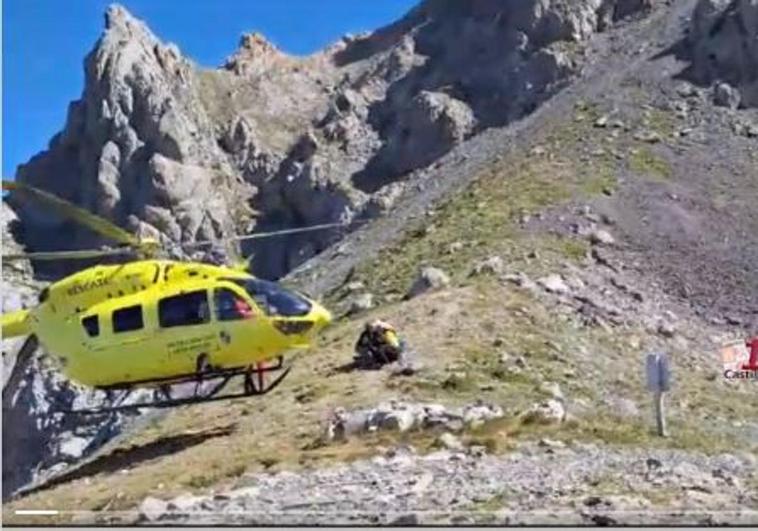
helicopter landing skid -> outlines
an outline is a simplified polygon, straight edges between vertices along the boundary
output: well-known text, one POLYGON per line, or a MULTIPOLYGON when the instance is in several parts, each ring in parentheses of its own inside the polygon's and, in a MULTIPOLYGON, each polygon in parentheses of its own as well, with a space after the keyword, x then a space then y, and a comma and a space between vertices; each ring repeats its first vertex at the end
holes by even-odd
MULTIPOLYGON (((204 373, 184 376, 173 379, 170 384, 163 380, 139 382, 139 385, 126 386, 122 384, 117 387, 123 394, 119 395, 114 406, 101 408, 62 410, 57 411, 61 413, 84 415, 93 415, 117 412, 134 411, 144 408, 169 408, 231 399, 265 395, 278 386, 288 374, 292 366, 285 367, 280 357, 278 364, 271 366, 260 364, 248 367, 202 372, 204 373), (131 392, 136 389, 144 387, 151 383, 158 386, 159 392, 154 394, 161 396, 161 399, 127 404, 122 404, 131 392), (196 384, 192 396, 177 398, 172 398, 170 391, 171 385, 192 382, 196 384), (232 379, 240 375, 243 379, 243 391, 220 394, 232 379), (215 380, 220 380, 207 393, 199 392, 202 383, 210 382, 215 380), (265 373, 281 371, 271 382, 265 382, 265 373)), ((105 391, 109 393, 116 387, 111 387, 105 391)))

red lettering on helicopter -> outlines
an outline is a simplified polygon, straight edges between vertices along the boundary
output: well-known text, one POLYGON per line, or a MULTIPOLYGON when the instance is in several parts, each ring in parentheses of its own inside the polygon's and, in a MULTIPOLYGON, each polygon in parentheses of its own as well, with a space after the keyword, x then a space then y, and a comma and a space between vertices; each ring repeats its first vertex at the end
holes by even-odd
POLYGON ((109 278, 100 278, 92 281, 87 282, 80 284, 75 284, 67 290, 67 294, 71 296, 79 294, 98 288, 105 286, 109 283, 109 278))

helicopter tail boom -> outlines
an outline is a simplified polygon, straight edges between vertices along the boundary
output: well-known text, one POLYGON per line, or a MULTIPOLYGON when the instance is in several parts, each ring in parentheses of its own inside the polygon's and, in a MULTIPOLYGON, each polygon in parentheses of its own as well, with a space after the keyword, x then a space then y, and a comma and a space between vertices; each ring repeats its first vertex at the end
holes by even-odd
POLYGON ((32 332, 31 322, 29 318, 29 310, 21 310, 4 314, 0 318, 0 322, 2 326, 2 339, 13 337, 30 335, 32 332))

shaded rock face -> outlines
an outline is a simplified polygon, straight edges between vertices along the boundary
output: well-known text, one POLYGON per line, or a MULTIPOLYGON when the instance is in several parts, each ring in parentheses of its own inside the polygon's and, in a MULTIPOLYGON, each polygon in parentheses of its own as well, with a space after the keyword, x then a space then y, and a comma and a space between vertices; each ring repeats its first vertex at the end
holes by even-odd
POLYGON ((744 107, 758 107, 758 4, 753 0, 699 0, 693 15, 690 28, 689 42, 692 58, 692 72, 697 81, 704 83, 716 82, 721 94, 725 93, 730 87, 736 89, 738 95, 727 97, 716 94, 718 100, 725 100, 724 105, 735 107, 740 104, 744 107))
MULTIPOLYGON (((218 69, 202 69, 186 59, 174 45, 161 43, 144 24, 116 5, 106 11, 105 31, 85 61, 85 86, 81 99, 71 104, 64 129, 51 140, 48 149, 18 168, 17 179, 58 194, 137 233, 176 243, 221 239, 235 234, 376 216, 396 190, 386 191, 410 172, 424 167, 482 128, 503 124, 530 112, 563 85, 579 67, 581 43, 614 20, 647 7, 644 0, 523 0, 452 3, 427 0, 394 24, 366 36, 347 38, 307 58, 293 58, 279 51, 259 34, 243 35, 238 50, 218 69), (256 221, 252 208, 263 213, 256 221)), ((335 229, 251 243, 241 251, 255 254, 254 272, 276 279, 337 240, 343 234, 335 229)), ((49 235, 62 230, 69 234, 66 248, 79 248, 104 243, 86 230, 46 214, 42 208, 11 199, 23 223, 23 243, 32 250, 59 250, 61 243, 49 235)), ((54 264, 52 274, 64 272, 62 264, 54 264)))

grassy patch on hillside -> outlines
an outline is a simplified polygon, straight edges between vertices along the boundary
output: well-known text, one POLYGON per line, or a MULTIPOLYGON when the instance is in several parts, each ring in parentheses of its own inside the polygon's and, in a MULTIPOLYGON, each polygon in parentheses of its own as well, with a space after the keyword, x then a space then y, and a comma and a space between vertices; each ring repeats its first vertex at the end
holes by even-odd
POLYGON ((656 154, 649 148, 645 146, 641 146, 632 152, 629 157, 629 166, 630 170, 640 175, 647 176, 655 180, 662 181, 668 180, 672 177, 673 171, 671 165, 662 157, 656 154))

